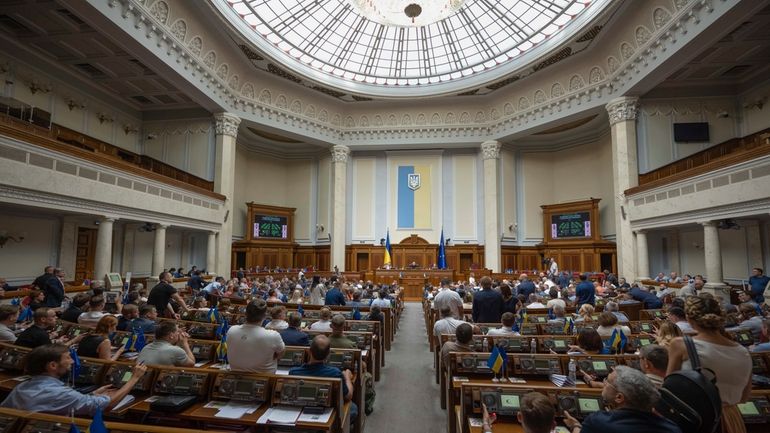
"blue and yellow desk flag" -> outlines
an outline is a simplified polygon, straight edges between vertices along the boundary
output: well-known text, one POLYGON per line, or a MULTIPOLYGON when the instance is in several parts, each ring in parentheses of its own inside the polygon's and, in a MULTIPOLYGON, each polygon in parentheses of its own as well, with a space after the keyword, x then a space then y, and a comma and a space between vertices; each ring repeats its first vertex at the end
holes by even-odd
POLYGON ((489 358, 487 362, 487 366, 497 375, 502 369, 504 364, 504 359, 501 355, 500 351, 497 345, 495 345, 489 358))

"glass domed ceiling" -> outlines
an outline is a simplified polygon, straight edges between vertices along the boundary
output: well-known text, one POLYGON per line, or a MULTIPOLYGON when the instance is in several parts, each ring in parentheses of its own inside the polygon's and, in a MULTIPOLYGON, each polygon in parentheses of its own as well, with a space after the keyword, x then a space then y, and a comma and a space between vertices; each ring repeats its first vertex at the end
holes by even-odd
POLYGON ((286 67, 307 78, 351 92, 386 97, 437 95, 459 91, 490 82, 540 58, 588 25, 612 0, 291 0, 211 0, 220 12, 248 39, 259 49, 286 67))

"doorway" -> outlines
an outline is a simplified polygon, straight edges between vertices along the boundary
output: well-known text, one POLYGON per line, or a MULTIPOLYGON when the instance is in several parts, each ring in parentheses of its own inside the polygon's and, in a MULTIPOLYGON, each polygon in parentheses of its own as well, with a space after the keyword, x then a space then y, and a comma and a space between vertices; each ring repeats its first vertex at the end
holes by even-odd
POLYGON ((473 264, 473 254, 471 253, 460 253, 459 256, 460 268, 457 270, 462 271, 470 270, 473 264))
POLYGON ((359 252, 356 256, 356 270, 359 271, 364 271, 369 270, 369 253, 363 253, 359 252))
POLYGON ((79 227, 78 232, 76 251, 76 258, 74 279, 77 281, 93 278, 94 270, 95 247, 97 231, 96 229, 79 227))

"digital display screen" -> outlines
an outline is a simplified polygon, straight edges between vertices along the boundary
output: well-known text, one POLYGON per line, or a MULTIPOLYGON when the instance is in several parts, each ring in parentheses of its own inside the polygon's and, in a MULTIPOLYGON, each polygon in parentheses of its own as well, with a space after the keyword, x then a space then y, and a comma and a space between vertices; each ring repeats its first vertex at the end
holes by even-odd
POLYGON ((120 381, 124 383, 131 379, 132 375, 131 371, 126 371, 123 375, 120 381))
POLYGON ((123 346, 128 342, 130 337, 126 336, 127 337, 123 337, 123 339, 121 341, 120 345, 123 346))
POLYGON ((749 336, 747 334, 743 333, 739 334, 739 339, 742 341, 749 341, 749 336))
POLYGON ((647 332, 651 331, 652 327, 648 324, 642 324, 641 327, 642 330, 646 332, 647 332))
POLYGON ((509 408, 518 409, 520 406, 519 395, 507 395, 503 394, 501 397, 501 408, 509 408))
POLYGON ((316 394, 316 388, 312 387, 300 386, 299 389, 299 397, 302 398, 315 398, 316 394))
POLYGON ((284 239, 288 239, 288 232, 287 217, 263 215, 255 215, 253 225, 253 238, 263 238, 284 239))
POLYGON ((189 388, 192 383, 193 379, 191 376, 178 376, 176 382, 176 387, 181 388, 189 388))
POLYGON ((607 367, 604 361, 593 361, 592 363, 594 370, 599 371, 607 371, 607 367))
POLYGON ((192 349, 192 353, 197 355, 198 354, 200 353, 200 349, 202 349, 198 346, 194 346, 192 349))
POLYGON ((78 336, 81 332, 81 330, 79 329, 75 329, 72 333, 73 336, 78 336))
POLYGON ((477 362, 477 368, 488 368, 487 361, 487 360, 482 359, 478 359, 477 362))
POLYGON ((561 340, 554 340, 554 346, 558 348, 561 348, 566 346, 566 345, 565 341, 561 340))
POLYGON ((508 347, 520 348, 521 346, 521 341, 519 340, 508 340, 508 347))
POLYGON ((246 381, 237 381, 236 384, 236 392, 241 393, 250 393, 253 389, 253 387, 252 382, 246 381))
POLYGON ((329 360, 330 362, 339 363, 343 361, 344 355, 345 354, 339 353, 332 353, 331 355, 330 353, 329 360))
POLYGON ((740 403, 737 405, 741 415, 748 416, 756 416, 760 415, 759 410, 753 402, 750 401, 745 403, 740 403))
POLYGON ((652 344, 650 343, 652 342, 648 339, 640 339, 639 342, 641 346, 652 344))
POLYGON ((591 237, 591 224, 589 212, 577 212, 575 213, 551 215, 551 237, 555 239, 585 237, 591 237))
POLYGON ((539 369, 545 369, 550 368, 550 364, 549 364, 548 360, 535 360, 535 367, 539 369))
POLYGON ((581 413, 586 413, 595 412, 600 410, 600 405, 598 400, 593 398, 578 398, 579 409, 581 413))

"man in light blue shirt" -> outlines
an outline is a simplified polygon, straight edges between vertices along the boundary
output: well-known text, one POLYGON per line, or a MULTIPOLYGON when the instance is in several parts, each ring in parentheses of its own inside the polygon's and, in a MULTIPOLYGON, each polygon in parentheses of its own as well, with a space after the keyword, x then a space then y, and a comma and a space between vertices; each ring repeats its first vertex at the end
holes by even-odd
POLYGON ((28 355, 25 361, 27 371, 32 377, 28 380, 17 385, 0 405, 2 407, 61 415, 69 415, 72 410, 77 416, 93 416, 97 408, 105 409, 116 404, 125 397, 148 369, 141 363, 133 367, 130 378, 120 389, 115 389, 110 385, 104 386, 96 390, 91 394, 83 394, 65 385, 59 378, 67 375, 73 364, 68 347, 60 344, 50 344, 37 347, 28 355))

